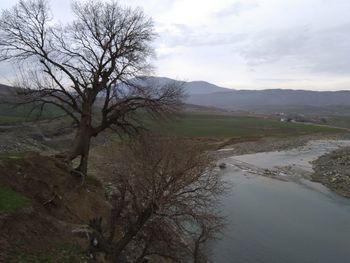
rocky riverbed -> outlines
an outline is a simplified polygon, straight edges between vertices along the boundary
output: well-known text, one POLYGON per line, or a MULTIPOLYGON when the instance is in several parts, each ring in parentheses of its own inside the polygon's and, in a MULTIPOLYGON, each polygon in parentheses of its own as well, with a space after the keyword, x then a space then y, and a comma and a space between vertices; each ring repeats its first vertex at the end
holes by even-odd
POLYGON ((298 138, 287 141, 270 140, 259 144, 261 146, 256 148, 256 152, 251 153, 248 147, 248 154, 232 154, 237 148, 218 150, 218 156, 225 156, 219 163, 224 163, 245 171, 249 173, 285 181, 297 181, 304 179, 321 183, 330 189, 343 196, 350 197, 350 140, 328 139, 317 140, 313 139, 309 140, 306 138, 298 138), (258 152, 264 148, 267 149, 276 149, 272 151, 264 151, 258 152), (283 144, 284 150, 279 149, 283 144), (231 156, 227 157, 231 152, 231 156))
POLYGON ((346 134, 325 135, 321 134, 317 134, 313 135, 308 135, 292 137, 268 137, 262 138, 258 140, 252 141, 246 141, 233 144, 229 144, 215 152, 215 158, 220 159, 235 155, 251 154, 256 153, 278 151, 284 151, 307 145, 308 142, 316 140, 350 140, 350 136, 346 134))
POLYGON ((350 147, 345 147, 324 155, 319 158, 313 162, 314 174, 312 175, 312 179, 323 184, 332 190, 346 197, 350 197, 350 147))

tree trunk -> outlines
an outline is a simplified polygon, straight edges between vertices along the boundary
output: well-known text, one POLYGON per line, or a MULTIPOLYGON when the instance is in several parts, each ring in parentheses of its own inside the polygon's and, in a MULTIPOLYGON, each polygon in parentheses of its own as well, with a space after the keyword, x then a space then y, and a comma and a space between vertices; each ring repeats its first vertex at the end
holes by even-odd
POLYGON ((85 109, 84 113, 81 118, 79 127, 75 137, 72 143, 71 149, 68 153, 67 157, 68 161, 72 161, 78 157, 80 157, 80 163, 75 170, 85 176, 87 172, 88 159, 89 155, 90 145, 92 135, 91 132, 91 105, 85 105, 85 109))
POLYGON ((194 247, 193 258, 193 262, 196 263, 200 263, 199 252, 199 241, 196 241, 194 247))
POLYGON ((114 246, 113 255, 113 262, 118 262, 118 259, 125 248, 138 233, 144 225, 149 219, 153 213, 155 206, 152 204, 144 210, 142 214, 139 216, 137 220, 133 225, 128 232, 126 232, 122 239, 117 242, 114 246))

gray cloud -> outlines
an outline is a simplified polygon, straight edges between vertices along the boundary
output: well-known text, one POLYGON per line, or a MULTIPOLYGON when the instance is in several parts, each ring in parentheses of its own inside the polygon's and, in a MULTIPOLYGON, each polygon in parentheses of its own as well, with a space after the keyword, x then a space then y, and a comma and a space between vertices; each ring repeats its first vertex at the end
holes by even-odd
POLYGON ((350 61, 349 57, 350 51, 350 24, 343 24, 343 25, 331 28, 320 30, 313 30, 308 27, 291 28, 290 30, 266 32, 248 37, 248 39, 243 46, 237 47, 234 51, 239 53, 247 62, 251 66, 257 66, 262 64, 285 63, 294 63, 286 66, 292 68, 305 69, 309 71, 347 74, 350 73, 350 61))
POLYGON ((219 18, 223 17, 232 16, 237 16, 241 14, 242 12, 250 10, 258 7, 260 5, 256 2, 248 2, 240 1, 232 4, 228 7, 216 13, 215 16, 219 17, 219 18))
POLYGON ((174 30, 167 30, 162 32, 160 42, 167 45, 169 47, 173 47, 182 46, 186 47, 207 46, 215 46, 233 44, 243 41, 247 36, 244 34, 236 34, 218 33, 212 32, 203 28, 193 28, 183 24, 174 24, 174 30))
POLYGON ((306 26, 302 28, 295 28, 287 30, 279 31, 267 31, 250 36, 247 42, 244 43, 244 46, 238 47, 235 51, 240 53, 247 61, 249 65, 256 65, 275 62, 287 57, 292 57, 302 53, 310 38, 309 34, 309 30, 306 26))
MULTIPOLYGON (((156 50, 158 59, 153 62, 157 67, 157 74, 165 76, 187 79, 201 79, 211 81, 217 84, 235 87, 256 88, 263 84, 273 87, 280 87, 282 83, 286 87, 298 88, 302 85, 316 85, 325 89, 336 89, 343 88, 350 84, 350 18, 348 14, 350 7, 350 0, 295 0, 291 1, 271 0, 218 0, 214 1, 156 0, 120 0, 121 5, 141 6, 155 21, 155 28, 159 36, 153 44, 156 50)), ((66 22, 72 18, 69 8, 71 0, 51 0, 53 11, 61 21, 66 22)), ((0 67, 0 83, 13 75, 14 70, 1 62, 0 67)), ((0 0, 0 9, 7 8, 14 4, 13 0, 0 0)))
POLYGON ((310 79, 297 79, 281 78, 259 78, 255 79, 256 81, 271 82, 295 82, 306 81, 310 81, 310 79))

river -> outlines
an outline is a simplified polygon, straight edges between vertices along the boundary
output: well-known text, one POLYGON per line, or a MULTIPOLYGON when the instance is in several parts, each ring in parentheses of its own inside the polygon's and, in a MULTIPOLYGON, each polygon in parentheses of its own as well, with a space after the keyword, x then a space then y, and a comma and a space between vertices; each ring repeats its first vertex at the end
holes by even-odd
POLYGON ((313 141, 305 146, 286 151, 252 154, 232 157, 221 160, 227 163, 227 168, 221 171, 229 182, 232 188, 222 199, 222 210, 227 219, 228 224, 219 240, 214 241, 210 246, 212 251, 211 260, 216 263, 309 263, 350 262, 350 199, 339 196, 320 184, 308 180, 308 173, 312 172, 310 161, 315 160, 318 156, 342 146, 350 146, 350 141, 313 141), (262 176, 266 168, 271 170, 272 177, 262 176))

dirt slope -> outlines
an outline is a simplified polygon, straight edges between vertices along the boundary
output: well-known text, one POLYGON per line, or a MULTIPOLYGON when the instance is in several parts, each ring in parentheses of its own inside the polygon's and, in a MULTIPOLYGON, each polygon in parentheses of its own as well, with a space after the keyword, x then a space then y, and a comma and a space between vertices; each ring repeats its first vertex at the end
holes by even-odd
POLYGON ((0 211, 0 262, 83 262, 84 250, 87 246, 87 236, 75 234, 77 229, 83 228, 93 217, 102 216, 108 219, 109 204, 105 201, 103 189, 97 180, 90 178, 83 187, 80 180, 71 176, 69 166, 56 159, 32 154, 28 156, 0 156, 0 187, 5 188, 29 199, 31 203, 13 211, 0 211))

